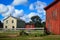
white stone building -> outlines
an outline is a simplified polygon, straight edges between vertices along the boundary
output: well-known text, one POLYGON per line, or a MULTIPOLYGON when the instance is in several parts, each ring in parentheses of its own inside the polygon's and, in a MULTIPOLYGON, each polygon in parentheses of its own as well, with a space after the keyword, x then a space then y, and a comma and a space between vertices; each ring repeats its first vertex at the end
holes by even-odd
POLYGON ((16 28, 23 28, 25 26, 25 22, 19 19, 12 16, 7 17, 5 20, 4 18, 3 24, 3 28, 6 29, 11 29, 9 30, 13 29, 16 30, 16 28))

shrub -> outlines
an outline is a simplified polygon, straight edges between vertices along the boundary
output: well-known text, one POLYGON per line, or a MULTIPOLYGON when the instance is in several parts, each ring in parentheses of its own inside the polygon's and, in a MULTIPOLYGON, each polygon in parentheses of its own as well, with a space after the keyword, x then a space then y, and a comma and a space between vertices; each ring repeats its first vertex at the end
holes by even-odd
POLYGON ((20 34, 21 36, 28 35, 29 35, 29 34, 23 31, 21 31, 20 34))

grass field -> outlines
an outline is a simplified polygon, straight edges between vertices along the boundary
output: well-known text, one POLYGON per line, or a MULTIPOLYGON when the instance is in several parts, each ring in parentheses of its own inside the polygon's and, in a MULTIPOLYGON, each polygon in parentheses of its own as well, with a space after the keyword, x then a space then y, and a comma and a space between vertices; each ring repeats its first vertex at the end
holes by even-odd
MULTIPOLYGON (((44 34, 44 31, 42 30, 30 30, 30 34, 29 35, 25 35, 21 36, 18 34, 22 31, 0 31, 0 40, 60 40, 60 35, 50 35, 40 36, 44 34)), ((27 30, 24 31, 27 32, 27 30)))
POLYGON ((0 40, 60 40, 60 35, 47 35, 49 36, 37 37, 30 37, 28 36, 22 37, 23 36, 17 37, 9 38, 11 37, 4 38, 0 38, 0 40))

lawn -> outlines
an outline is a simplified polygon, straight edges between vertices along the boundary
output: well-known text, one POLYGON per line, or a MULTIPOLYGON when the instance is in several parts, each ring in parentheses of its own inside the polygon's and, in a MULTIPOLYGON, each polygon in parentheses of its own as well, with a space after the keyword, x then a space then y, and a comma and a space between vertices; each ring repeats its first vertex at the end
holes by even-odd
MULTIPOLYGON (((18 34, 22 31, 21 30, 19 31, 0 31, 0 40, 60 40, 60 35, 45 35, 44 37, 44 31, 42 30, 30 30, 30 31, 29 35, 24 35, 23 33, 23 36, 22 36, 18 34)), ((26 32, 27 32, 27 30, 23 30, 26 32)))
POLYGON ((8 38, 0 38, 0 40, 60 40, 60 35, 47 35, 49 36, 37 37, 31 37, 27 36, 23 37, 23 36, 10 38, 6 37, 8 38))

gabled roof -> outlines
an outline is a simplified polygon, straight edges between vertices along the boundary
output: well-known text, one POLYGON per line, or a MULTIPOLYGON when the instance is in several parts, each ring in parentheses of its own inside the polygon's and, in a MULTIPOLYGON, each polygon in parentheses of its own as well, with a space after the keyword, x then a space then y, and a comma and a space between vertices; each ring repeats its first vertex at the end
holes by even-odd
POLYGON ((20 19, 12 16, 8 16, 8 17, 3 20, 3 21, 9 18, 10 17, 14 18, 18 20, 20 20, 20 19))
POLYGON ((55 1, 43 9, 45 9, 46 10, 50 8, 50 7, 54 5, 58 2, 60 1, 60 0, 55 0, 55 1))

